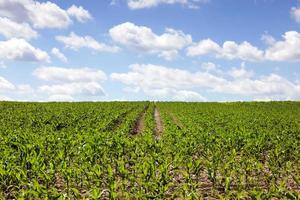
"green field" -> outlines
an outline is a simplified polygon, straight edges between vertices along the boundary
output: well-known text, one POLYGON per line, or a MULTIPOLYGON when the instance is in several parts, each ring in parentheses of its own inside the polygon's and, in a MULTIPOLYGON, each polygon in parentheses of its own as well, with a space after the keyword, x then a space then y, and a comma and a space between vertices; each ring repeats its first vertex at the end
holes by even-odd
POLYGON ((73 103, 25 103, 4 102, 0 104, 0 199, 223 199, 300 199, 300 102, 203 103, 131 102, 73 103))

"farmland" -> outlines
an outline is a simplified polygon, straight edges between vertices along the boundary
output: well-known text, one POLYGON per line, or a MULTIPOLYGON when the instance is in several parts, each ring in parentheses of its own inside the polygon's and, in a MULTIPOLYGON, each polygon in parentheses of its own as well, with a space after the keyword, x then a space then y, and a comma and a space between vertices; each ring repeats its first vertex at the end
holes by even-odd
POLYGON ((300 102, 242 102, 230 103, 124 102, 80 103, 31 103, 1 102, 0 110, 0 199, 148 199, 300 199, 300 102))

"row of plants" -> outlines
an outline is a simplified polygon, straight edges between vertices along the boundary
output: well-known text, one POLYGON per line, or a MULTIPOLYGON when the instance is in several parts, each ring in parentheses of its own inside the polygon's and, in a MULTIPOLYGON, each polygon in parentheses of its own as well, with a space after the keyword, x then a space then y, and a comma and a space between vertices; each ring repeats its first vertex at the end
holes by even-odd
POLYGON ((0 108, 0 199, 149 199, 268 199, 299 199, 300 185, 300 104, 292 102, 250 103, 217 103, 117 102, 87 103, 8 103, 2 102, 0 108), (159 138, 155 136, 156 120, 154 114, 155 109, 159 110, 164 130, 159 138), (135 135, 131 134, 138 120, 142 120, 143 127, 141 132, 135 135))
POLYGON ((171 143, 169 148, 176 156, 180 155, 184 159, 179 159, 175 166, 181 170, 180 176, 186 178, 183 184, 191 186, 188 191, 197 196, 233 199, 231 198, 242 198, 269 199, 273 198, 300 199, 300 193, 300 104, 296 102, 278 102, 262 103, 253 102, 249 103, 163 103, 159 104, 165 124, 164 143, 171 143))

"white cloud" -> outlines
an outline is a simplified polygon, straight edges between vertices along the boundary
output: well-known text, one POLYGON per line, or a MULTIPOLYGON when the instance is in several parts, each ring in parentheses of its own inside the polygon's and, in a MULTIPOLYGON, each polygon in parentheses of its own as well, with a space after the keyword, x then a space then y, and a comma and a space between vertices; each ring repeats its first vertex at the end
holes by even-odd
POLYGON ((74 98, 72 96, 68 95, 53 95, 49 96, 48 100, 50 101, 61 102, 69 102, 74 101, 74 98))
POLYGON ((42 92, 52 95, 66 95, 70 96, 75 95, 82 95, 91 96, 89 95, 96 96, 102 96, 105 94, 104 90, 101 85, 97 82, 74 82, 70 83, 67 83, 51 85, 43 85, 39 87, 39 91, 42 92))
POLYGON ((198 42, 187 48, 187 55, 190 56, 200 56, 208 54, 220 54, 221 52, 222 51, 220 46, 215 42, 210 39, 206 39, 198 42))
POLYGON ((0 101, 4 100, 5 101, 12 101, 13 99, 8 96, 12 95, 17 96, 21 95, 22 97, 22 98, 27 95, 32 94, 34 93, 33 88, 32 90, 31 86, 24 84, 19 85, 15 85, 3 77, 0 76, 0 101))
POLYGON ((34 92, 34 90, 30 85, 26 84, 20 84, 22 85, 17 85, 16 88, 16 93, 21 94, 33 94, 34 92))
POLYGON ((0 61, 0 70, 2 68, 3 69, 7 68, 7 67, 3 61, 0 61))
POLYGON ((67 69, 55 67, 40 67, 33 72, 33 75, 40 79, 44 81, 48 81, 50 83, 40 85, 34 88, 27 84, 23 84, 15 85, 10 82, 4 78, 0 76, 0 96, 6 97, 13 96, 15 99, 20 100, 26 98, 32 100, 44 99, 45 95, 49 101, 73 101, 79 98, 96 98, 104 96, 105 92, 101 85, 101 83, 107 79, 105 73, 100 70, 93 70, 89 68, 73 69, 67 69))
MULTIPOLYGON (((299 80, 294 82, 288 80, 274 73, 256 78, 254 78, 253 72, 246 69, 245 65, 243 65, 239 68, 232 68, 229 72, 225 72, 217 74, 207 71, 198 71, 193 73, 186 70, 176 69, 153 65, 142 65, 136 64, 129 67, 130 71, 126 73, 111 73, 111 80, 119 81, 131 88, 133 91, 137 92, 141 91, 150 96, 165 97, 175 99, 180 96, 184 97, 184 91, 188 91, 185 96, 193 96, 196 97, 197 90, 205 91, 211 93, 228 94, 249 97, 255 99, 262 99, 267 98, 279 100, 296 99, 300 99, 300 87, 299 80), (174 91, 178 91, 178 95, 174 92, 174 91)), ((199 100, 202 96, 199 93, 199 100)))
POLYGON ((252 101, 265 102, 269 102, 273 100, 267 97, 262 97, 264 98, 257 98, 252 101))
POLYGON ((293 19, 298 23, 300 23, 300 8, 298 7, 292 7, 290 13, 293 19))
POLYGON ((145 94, 151 97, 155 97, 154 101, 155 100, 163 100, 182 101, 190 102, 193 101, 197 102, 202 101, 206 101, 207 99, 198 93, 194 91, 186 90, 181 90, 170 88, 150 88, 146 90, 144 90, 144 92, 145 94))
POLYGON ((91 19, 92 19, 92 17, 90 13, 81 6, 78 7, 74 5, 73 5, 67 10, 67 14, 68 12, 69 16, 71 16, 75 17, 79 22, 83 23, 91 19))
POLYGON ((237 68, 233 67, 229 72, 229 75, 234 78, 237 79, 245 79, 250 78, 255 74, 251 71, 248 71, 246 68, 245 63, 243 63, 242 62, 241 67, 237 68))
POLYGON ((112 39, 116 42, 127 47, 140 51, 152 54, 157 54, 162 57, 166 59, 171 59, 177 55, 179 50, 180 50, 192 42, 192 37, 185 34, 181 31, 168 28, 165 31, 162 35, 158 35, 152 32, 150 28, 143 26, 138 26, 129 22, 124 23, 114 27, 109 30, 109 33, 112 39))
POLYGON ((72 22, 68 14, 65 10, 61 8, 57 5, 49 1, 40 3, 40 2, 32 0, 0 0, 0 16, 4 16, 9 18, 17 22, 26 22, 32 24, 36 28, 65 28, 71 24, 72 22))
POLYGON ((147 92, 147 90, 155 89, 168 88, 181 90, 185 90, 193 88, 200 85, 201 86, 208 87, 212 85, 216 85, 225 84, 225 79, 217 77, 209 73, 205 72, 191 72, 184 70, 179 69, 169 68, 163 66, 147 64, 134 64, 129 66, 130 71, 127 73, 111 73, 111 79, 120 81, 127 85, 138 87, 147 92))
POLYGON ((71 32, 69 36, 56 36, 56 40, 63 43, 64 44, 66 48, 71 48, 69 49, 77 50, 81 48, 87 48, 102 52, 115 52, 119 51, 119 48, 115 46, 110 46, 106 44, 98 42, 93 38, 90 36, 86 36, 82 37, 75 34, 76 33, 71 32))
POLYGON ((88 11, 81 7, 76 7, 78 6, 73 5, 67 10, 61 8, 56 4, 49 1, 45 2, 40 2, 33 0, 0 0, 0 16, 9 18, 14 21, 20 23, 25 22, 31 24, 35 28, 66 28, 72 23, 72 19, 69 17, 75 17, 78 21, 83 22, 91 18, 91 16, 88 11))
POLYGON ((211 62, 206 62, 201 64, 201 68, 207 71, 213 71, 217 70, 217 65, 211 62))
MULTIPOLYGON (((153 65, 149 64, 135 64, 129 66, 130 71, 126 73, 111 73, 111 79, 116 81, 120 81, 126 85, 130 86, 136 91, 143 91, 146 95, 153 96, 168 98, 168 97, 174 100, 179 100, 179 96, 183 95, 182 98, 186 97, 185 98, 193 96, 194 99, 197 95, 193 92, 185 92, 196 88, 200 86, 208 87, 211 85, 218 85, 223 84, 225 80, 212 75, 206 72, 199 72, 193 73, 185 70, 169 68, 162 66, 153 65)), ((198 100, 205 99, 199 93, 198 95, 198 100)))
POLYGON ((175 93, 173 98, 175 99, 173 100, 182 101, 196 101, 194 102, 201 101, 207 101, 207 99, 198 93, 193 91, 181 90, 175 93))
POLYGON ((267 48, 265 54, 266 59, 273 61, 300 61, 300 33, 299 33, 295 31, 290 31, 285 33, 282 37, 283 37, 283 41, 274 41, 272 45, 267 48))
POLYGON ((275 38, 269 34, 267 33, 266 33, 261 36, 261 40, 266 44, 269 45, 273 45, 275 42, 275 38))
POLYGON ((10 90, 14 90, 15 88, 15 86, 10 82, 3 77, 0 76, 0 91, 10 90))
POLYGON ((266 98, 278 100, 300 99, 300 85, 292 82, 276 74, 269 74, 271 75, 262 76, 257 79, 240 79, 229 82, 225 85, 214 88, 214 91, 222 92, 223 93, 234 94, 253 97, 255 99, 266 99, 266 98))
POLYGON ((209 1, 207 0, 127 0, 128 7, 131 9, 139 9, 155 7, 162 4, 180 4, 186 6, 190 8, 197 8, 200 2, 201 3, 205 3, 209 1))
POLYGON ((0 101, 13 101, 13 99, 9 97, 0 95, 0 101))
POLYGON ((41 67, 34 70, 33 75, 42 80, 48 81, 65 82, 88 82, 103 81, 107 79, 106 75, 103 71, 99 70, 95 70, 88 68, 71 68, 51 67, 41 67))
POLYGON ((222 46, 210 39, 206 39, 193 44, 187 48, 187 55, 192 57, 193 56, 213 55, 218 58, 233 59, 239 59, 245 61, 283 61, 288 61, 286 62, 295 61, 300 61, 300 33, 296 31, 288 31, 282 35, 283 40, 277 40, 269 34, 263 34, 261 38, 267 46, 266 50, 261 50, 247 42, 246 41, 239 44, 233 41, 225 41, 222 46))
POLYGON ((258 48, 253 46, 249 43, 247 42, 243 42, 240 44, 238 44, 232 41, 225 41, 223 45, 221 58, 222 57, 224 57, 230 59, 234 59, 238 58, 242 60, 249 61, 258 61, 263 60, 263 51, 258 49, 258 48))
POLYGON ((27 5, 27 9, 29 10, 29 18, 31 22, 35 28, 64 28, 71 24, 71 21, 66 11, 60 8, 60 7, 53 3, 48 1, 49 2, 42 3, 36 2, 27 5))
POLYGON ((198 42, 199 43, 194 43, 194 44, 187 48, 187 55, 190 56, 197 56, 208 55, 210 54, 215 56, 232 60, 233 59, 239 59, 247 61, 259 61, 263 60, 264 56, 264 52, 256 47, 252 46, 250 43, 245 41, 239 44, 233 41, 226 41, 224 42, 222 47, 215 42, 210 39, 206 39, 198 42))
POLYGON ((91 96, 101 96, 105 95, 104 88, 99 84, 107 79, 106 75, 103 71, 99 70, 95 70, 88 68, 71 68, 49 67, 41 67, 36 69, 33 73, 33 75, 42 80, 51 82, 51 84, 45 85, 40 86, 38 90, 41 93, 45 93, 49 95, 53 101, 55 97, 64 97, 68 96, 69 97, 78 96, 82 96, 82 95, 86 97, 91 96))
POLYGON ((17 22, 28 22, 29 20, 29 12, 27 8, 26 7, 27 4, 31 4, 34 2, 30 0, 0 0, 0 16, 9 18, 17 22))
POLYGON ((42 61, 45 62, 49 62, 50 58, 46 52, 34 47, 26 41, 23 39, 12 38, 12 39, 5 41, 0 41, 0 59, 16 60, 27 61, 34 61, 38 62, 42 61))
POLYGON ((51 53, 63 62, 67 62, 68 60, 65 56, 60 50, 56 48, 52 48, 51 53))
POLYGON ((23 38, 27 40, 29 40, 38 36, 38 33, 31 28, 29 24, 25 23, 17 23, 7 18, 0 17, 0 34, 9 39, 12 38, 23 38))

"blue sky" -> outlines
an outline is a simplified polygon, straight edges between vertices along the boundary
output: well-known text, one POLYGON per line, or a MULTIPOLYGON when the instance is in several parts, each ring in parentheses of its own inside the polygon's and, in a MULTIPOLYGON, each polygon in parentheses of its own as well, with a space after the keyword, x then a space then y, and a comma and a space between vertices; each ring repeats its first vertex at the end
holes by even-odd
POLYGON ((295 0, 246 0, 242 1, 230 0, 112 0, 93 1, 75 0, 67 1, 0 0, 0 100, 37 101, 97 101, 120 100, 153 100, 186 101, 293 100, 300 100, 300 29, 300 2, 295 0))

